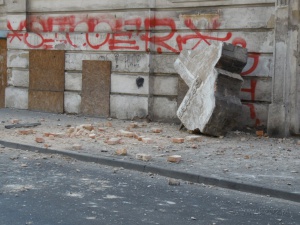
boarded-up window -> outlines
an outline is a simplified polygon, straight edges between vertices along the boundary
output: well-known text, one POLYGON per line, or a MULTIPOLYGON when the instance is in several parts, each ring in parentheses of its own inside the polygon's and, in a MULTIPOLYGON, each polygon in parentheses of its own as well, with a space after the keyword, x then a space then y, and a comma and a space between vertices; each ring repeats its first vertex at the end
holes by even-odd
POLYGON ((47 112, 59 113, 63 113, 64 109, 64 92, 65 80, 64 76, 65 68, 65 55, 64 51, 57 51, 35 50, 31 50, 29 56, 29 109, 47 112))
POLYGON ((82 97, 81 110, 84 115, 87 115, 103 117, 108 117, 110 113, 110 97, 111 75, 111 62, 109 61, 83 60, 82 83, 82 97))

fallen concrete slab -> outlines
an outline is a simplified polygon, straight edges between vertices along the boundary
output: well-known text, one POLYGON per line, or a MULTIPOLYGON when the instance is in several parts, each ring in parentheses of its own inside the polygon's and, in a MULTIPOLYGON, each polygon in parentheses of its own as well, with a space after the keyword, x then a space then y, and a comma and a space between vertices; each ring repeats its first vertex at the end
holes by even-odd
POLYGON ((243 80, 240 75, 220 68, 225 68, 234 71, 241 71, 247 63, 243 62, 247 60, 246 50, 240 47, 230 46, 227 44, 219 43, 208 46, 201 46, 197 51, 183 51, 175 62, 174 66, 177 71, 190 88, 186 95, 177 112, 178 117, 187 129, 192 130, 199 129, 202 133, 214 136, 220 136, 224 135, 235 126, 242 110, 242 106, 239 95, 243 80))

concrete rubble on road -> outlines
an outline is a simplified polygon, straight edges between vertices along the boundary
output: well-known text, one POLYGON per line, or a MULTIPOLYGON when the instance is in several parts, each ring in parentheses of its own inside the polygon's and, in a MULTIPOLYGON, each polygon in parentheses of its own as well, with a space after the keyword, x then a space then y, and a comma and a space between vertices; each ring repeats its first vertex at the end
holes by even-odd
POLYGON ((224 135, 230 130, 235 127, 238 118, 242 110, 242 106, 239 95, 243 80, 238 73, 241 73, 247 62, 247 49, 229 44, 223 43, 218 43, 209 45, 203 44, 200 45, 199 49, 191 51, 186 50, 182 52, 174 64, 176 70, 189 87, 189 90, 186 95, 177 111, 177 116, 188 130, 194 130, 199 129, 201 133, 216 136, 220 136, 224 135))

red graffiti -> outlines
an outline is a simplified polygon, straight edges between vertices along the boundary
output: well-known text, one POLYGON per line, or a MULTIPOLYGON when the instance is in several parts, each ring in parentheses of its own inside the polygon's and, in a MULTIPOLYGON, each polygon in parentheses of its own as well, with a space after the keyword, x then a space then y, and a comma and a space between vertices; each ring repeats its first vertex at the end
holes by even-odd
MULTIPOLYGON (((253 58, 253 63, 251 67, 246 71, 242 72, 241 75, 244 76, 248 75, 252 73, 257 69, 259 62, 260 54, 258 53, 249 53, 248 56, 248 58, 253 58)), ((235 38, 232 43, 233 45, 237 45, 242 47, 245 48, 247 47, 247 44, 245 40, 241 38, 235 38)))
MULTIPOLYGON (((183 17, 183 23, 188 33, 177 32, 177 25, 173 18, 163 18, 153 17, 143 19, 139 17, 135 17, 128 19, 123 19, 117 18, 112 14, 94 14, 90 16, 83 15, 51 16, 53 17, 37 16, 28 16, 28 21, 21 21, 16 29, 11 24, 9 20, 7 26, 10 31, 7 37, 10 43, 15 42, 24 43, 28 48, 39 49, 54 49, 56 45, 62 44, 70 46, 75 49, 84 49, 120 51, 120 50, 139 51, 143 50, 149 52, 154 46, 159 54, 166 52, 180 53, 184 49, 196 49, 202 41, 208 45, 210 45, 212 41, 231 42, 235 45, 239 45, 243 47, 247 47, 247 42, 242 38, 235 38, 231 40, 233 35, 231 32, 227 32, 222 36, 215 35, 211 32, 207 32, 207 30, 214 30, 220 27, 219 15, 208 19, 207 27, 204 31, 198 28, 193 18, 183 17), (163 29, 164 32, 155 32, 163 29), (86 32, 77 32, 82 30, 86 30, 86 32), (23 31, 26 27, 27 31, 23 31)), ((257 53, 249 53, 248 57, 253 59, 253 65, 241 74, 244 76, 252 74, 257 69, 259 62, 261 56, 257 53)))
POLYGON ((11 34, 10 32, 7 36, 7 38, 10 38, 10 43, 15 39, 13 38, 17 38, 20 41, 22 41, 22 39, 24 35, 24 34, 18 31, 22 31, 25 27, 26 29, 26 21, 23 21, 21 22, 16 30, 14 30, 9 20, 7 23, 7 28, 11 31, 13 32, 11 34))
POLYGON ((133 50, 139 50, 139 46, 136 46, 136 42, 135 40, 131 40, 132 36, 132 32, 124 32, 120 33, 116 33, 112 35, 112 37, 109 41, 109 49, 112 50, 118 50, 122 49, 133 50), (116 39, 119 37, 124 37, 128 38, 128 40, 124 40, 116 39))
POLYGON ((254 101, 255 99, 255 94, 257 82, 256 80, 251 80, 250 84, 250 88, 244 88, 240 90, 243 92, 247 92, 251 94, 251 101, 254 101))
POLYGON ((185 21, 185 25, 193 31, 196 33, 192 35, 178 36, 177 39, 178 45, 181 52, 182 48, 182 44, 186 44, 188 40, 195 39, 200 39, 192 49, 195 49, 203 40, 206 44, 210 45, 209 39, 210 40, 218 41, 222 41, 224 42, 230 40, 231 36, 232 38, 232 33, 230 32, 228 32, 226 36, 222 38, 215 37, 208 35, 203 35, 197 27, 196 27, 191 19, 186 19, 185 21))
MULTIPOLYGON (((251 80, 250 83, 250 88, 245 88, 241 89, 242 92, 246 92, 251 94, 251 99, 249 100, 254 101, 255 101, 255 95, 257 83, 257 80, 251 80)), ((255 110, 255 106, 253 104, 249 103, 247 104, 245 104, 249 107, 250 111, 250 118, 254 120, 255 120, 255 125, 258 126, 262 123, 260 121, 257 117, 256 111, 255 110)))
POLYGON ((175 49, 166 43, 166 41, 170 40, 175 34, 176 30, 176 25, 174 21, 174 20, 166 18, 164 19, 151 18, 147 18, 146 20, 145 18, 145 29, 147 30, 146 34, 141 36, 141 40, 145 41, 145 49, 149 49, 149 43, 153 43, 159 46, 162 46, 157 48, 157 53, 162 53, 162 47, 163 47, 173 52, 177 52, 179 51, 175 49), (153 35, 155 36, 150 36, 150 29, 158 26, 163 26, 169 28, 170 32, 166 35, 164 36, 159 36, 153 35))
POLYGON ((259 62, 260 54, 258 53, 250 53, 249 55, 248 53, 248 58, 253 58, 253 63, 251 67, 246 71, 242 72, 241 75, 244 76, 248 75, 252 73, 257 69, 259 62))
POLYGON ((245 105, 248 106, 250 110, 250 115, 251 119, 255 120, 255 126, 258 126, 262 123, 261 122, 257 117, 254 104, 249 103, 245 105))

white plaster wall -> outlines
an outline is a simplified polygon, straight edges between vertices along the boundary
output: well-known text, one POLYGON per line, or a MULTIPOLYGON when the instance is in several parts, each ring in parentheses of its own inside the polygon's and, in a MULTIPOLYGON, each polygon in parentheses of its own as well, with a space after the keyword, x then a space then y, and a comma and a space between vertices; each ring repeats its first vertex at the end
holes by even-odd
POLYGON ((28 109, 28 89, 12 87, 7 87, 5 91, 5 107, 11 108, 22 109, 28 109))

